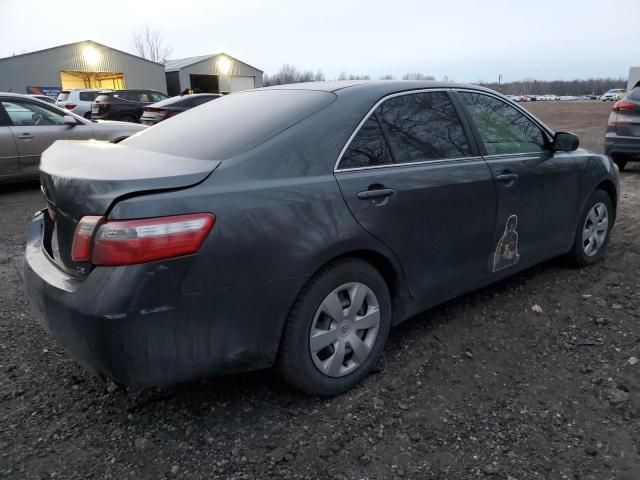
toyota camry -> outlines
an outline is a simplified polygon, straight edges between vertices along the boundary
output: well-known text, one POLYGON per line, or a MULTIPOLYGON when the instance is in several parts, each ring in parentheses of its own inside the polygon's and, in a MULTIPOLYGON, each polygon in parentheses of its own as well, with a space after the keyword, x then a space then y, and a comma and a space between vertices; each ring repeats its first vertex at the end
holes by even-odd
POLYGON ((553 257, 565 255, 576 265, 586 267, 603 257, 617 212, 618 173, 610 158, 581 149, 575 134, 553 131, 521 107, 493 91, 470 85, 413 81, 327 82, 281 86, 234 93, 165 121, 116 144, 58 141, 43 154, 40 170, 45 202, 28 229, 24 266, 26 289, 43 323, 77 361, 100 376, 128 386, 151 386, 273 366, 293 385, 311 394, 334 395, 352 388, 368 374, 379 359, 391 326, 435 305, 501 279, 553 257))

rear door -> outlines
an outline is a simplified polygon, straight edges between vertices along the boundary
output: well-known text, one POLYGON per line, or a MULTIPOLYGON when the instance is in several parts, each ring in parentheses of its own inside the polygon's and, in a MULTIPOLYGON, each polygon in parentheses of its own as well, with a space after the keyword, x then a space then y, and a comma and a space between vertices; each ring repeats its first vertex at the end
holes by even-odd
POLYGON ((9 119, 1 105, 0 106, 0 178, 4 176, 15 175, 19 173, 18 155, 15 140, 9 126, 9 119))
POLYGON ((530 265, 566 252, 570 247, 575 232, 578 210, 579 186, 579 175, 578 152, 554 152, 551 148, 550 135, 528 115, 518 108, 496 96, 485 93, 458 90, 456 95, 467 112, 496 182, 498 205, 492 270, 497 271, 512 267, 521 262, 525 265, 530 265))
POLYGON ((476 152, 448 92, 444 90, 427 90, 393 95, 383 100, 361 124, 341 156, 335 174, 344 197, 352 213, 363 228, 389 246, 400 259, 413 295, 430 303, 437 303, 486 282, 490 275, 488 265, 494 229, 496 202, 492 174, 486 163, 476 152))
POLYGON ((70 126, 64 124, 64 114, 45 105, 24 99, 5 98, 0 101, 10 121, 9 129, 15 139, 19 160, 19 171, 24 174, 37 174, 41 153, 57 140, 74 139, 89 139, 94 136, 90 125, 81 124, 70 126))

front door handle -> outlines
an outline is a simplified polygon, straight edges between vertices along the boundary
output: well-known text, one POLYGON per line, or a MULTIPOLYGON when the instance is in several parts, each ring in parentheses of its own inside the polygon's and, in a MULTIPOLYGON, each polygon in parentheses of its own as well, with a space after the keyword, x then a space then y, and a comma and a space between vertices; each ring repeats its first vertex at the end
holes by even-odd
POLYGON ((395 190, 388 188, 382 188, 378 189, 374 189, 358 192, 357 197, 362 200, 376 200, 388 197, 394 194, 395 190))
POLYGON ((501 174, 496 177, 498 181, 504 183, 508 186, 512 185, 518 178, 518 174, 506 172, 501 174))
POLYGON ((29 133, 23 133, 19 135, 18 134, 17 138, 22 139, 33 139, 33 135, 29 133))

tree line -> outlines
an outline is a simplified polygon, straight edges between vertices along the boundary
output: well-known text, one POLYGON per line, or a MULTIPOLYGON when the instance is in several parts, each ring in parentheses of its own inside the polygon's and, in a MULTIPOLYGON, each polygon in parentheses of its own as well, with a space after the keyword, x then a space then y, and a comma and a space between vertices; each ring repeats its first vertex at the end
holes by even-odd
POLYGON ((627 79, 617 78, 593 78, 586 79, 543 81, 528 79, 506 83, 499 84, 496 82, 479 82, 480 85, 499 91, 504 94, 517 95, 537 95, 552 94, 562 96, 599 95, 613 88, 626 88, 627 79))

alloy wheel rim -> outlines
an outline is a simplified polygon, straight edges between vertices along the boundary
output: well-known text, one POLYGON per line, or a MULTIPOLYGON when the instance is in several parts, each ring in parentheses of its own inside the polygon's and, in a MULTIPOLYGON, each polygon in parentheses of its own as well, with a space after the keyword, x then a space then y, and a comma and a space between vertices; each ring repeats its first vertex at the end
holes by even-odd
POLYGON ((321 303, 317 310, 312 323, 309 336, 309 349, 314 363, 320 372, 329 377, 342 377, 354 371, 368 358, 375 343, 380 328, 380 309, 378 299, 370 288, 360 282, 351 282, 342 285, 330 292, 321 303))
POLYGON ((598 201, 592 208, 586 218, 584 223, 582 237, 583 250, 586 256, 591 257, 595 256, 600 250, 606 239, 608 232, 608 209, 604 203, 598 201))

